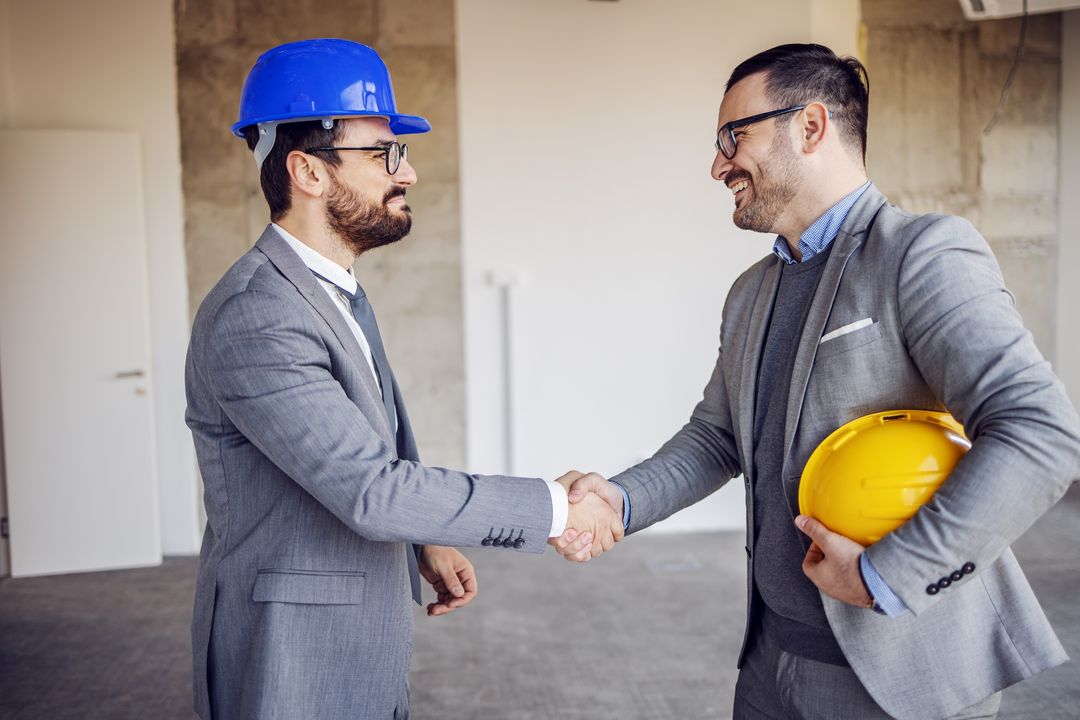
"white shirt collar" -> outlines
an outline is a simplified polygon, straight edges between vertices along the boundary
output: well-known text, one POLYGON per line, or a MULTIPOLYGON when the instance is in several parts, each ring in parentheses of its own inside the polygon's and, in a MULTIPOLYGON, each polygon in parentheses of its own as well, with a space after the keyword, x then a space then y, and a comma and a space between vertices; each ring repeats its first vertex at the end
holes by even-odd
POLYGON ((358 284, 350 269, 343 268, 335 262, 327 258, 302 242, 276 223, 270 224, 299 256, 307 267, 319 275, 350 294, 356 294, 358 284))

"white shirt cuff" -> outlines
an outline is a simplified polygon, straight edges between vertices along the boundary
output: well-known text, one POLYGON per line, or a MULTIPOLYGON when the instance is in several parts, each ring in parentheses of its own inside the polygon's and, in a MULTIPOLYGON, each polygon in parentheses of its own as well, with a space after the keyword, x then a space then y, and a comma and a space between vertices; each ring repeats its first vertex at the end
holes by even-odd
POLYGON ((568 499, 566 490, 562 484, 552 481, 546 481, 551 495, 552 507, 552 522, 549 537, 557 537, 562 535, 566 528, 568 517, 568 499))

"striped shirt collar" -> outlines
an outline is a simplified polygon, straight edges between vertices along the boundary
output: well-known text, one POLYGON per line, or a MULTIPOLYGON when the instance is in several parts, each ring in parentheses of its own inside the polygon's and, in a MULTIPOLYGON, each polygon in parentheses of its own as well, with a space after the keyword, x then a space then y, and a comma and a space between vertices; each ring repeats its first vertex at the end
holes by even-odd
MULTIPOLYGON (((835 238, 840 228, 854 204, 869 187, 872 183, 869 180, 835 204, 805 230, 799 238, 798 248, 805 262, 828 247, 835 238)), ((778 236, 773 247, 773 252, 788 265, 793 265, 797 262, 793 257, 784 236, 778 236)))

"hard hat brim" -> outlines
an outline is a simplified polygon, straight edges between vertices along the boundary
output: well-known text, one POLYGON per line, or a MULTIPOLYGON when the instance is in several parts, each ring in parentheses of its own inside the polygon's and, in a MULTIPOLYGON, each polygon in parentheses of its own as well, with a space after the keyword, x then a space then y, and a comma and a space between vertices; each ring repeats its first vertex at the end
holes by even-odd
MULTIPOLYGON (((381 112, 355 111, 342 111, 334 114, 331 118, 366 117, 383 117, 388 119, 391 131, 396 135, 417 134, 428 132, 433 128, 427 119, 420 116, 381 112)), ((260 118, 255 122, 248 120, 237 122, 231 126, 231 132, 236 136, 242 138, 244 129, 262 123, 275 122, 280 124, 297 122, 316 121, 328 118, 323 115, 313 115, 309 113, 283 113, 279 115, 260 118)))

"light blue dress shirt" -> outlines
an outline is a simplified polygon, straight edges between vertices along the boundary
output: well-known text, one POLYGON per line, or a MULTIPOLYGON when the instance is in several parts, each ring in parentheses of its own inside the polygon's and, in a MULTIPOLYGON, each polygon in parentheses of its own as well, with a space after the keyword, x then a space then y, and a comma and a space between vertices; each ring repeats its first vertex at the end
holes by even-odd
MULTIPOLYGON (((806 261, 826 249, 834 239, 852 207, 859 198, 870 186, 872 182, 868 181, 835 204, 805 230, 799 238, 798 249, 801 254, 801 261, 806 261)), ((860 570, 868 590, 875 600, 875 610, 889 616, 895 616, 907 611, 906 605, 888 586, 872 564, 868 556, 864 552, 860 558, 860 570)), ((797 263, 792 254, 785 238, 778 236, 773 247, 773 252, 786 264, 793 265, 797 263)), ((624 498, 623 526, 628 528, 631 515, 631 507, 629 495, 621 485, 615 483, 624 498)))

